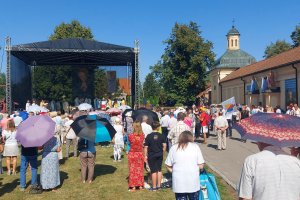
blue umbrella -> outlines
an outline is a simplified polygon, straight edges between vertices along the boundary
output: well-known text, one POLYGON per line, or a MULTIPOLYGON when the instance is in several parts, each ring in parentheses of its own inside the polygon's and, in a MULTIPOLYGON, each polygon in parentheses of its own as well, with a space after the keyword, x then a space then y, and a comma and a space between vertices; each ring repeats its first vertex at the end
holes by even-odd
POLYGON ((114 136, 116 132, 112 125, 111 125, 107 119, 101 118, 95 115, 84 115, 76 118, 74 122, 71 125, 72 128, 77 136, 84 139, 95 142, 94 143, 111 141, 114 136))
POLYGON ((23 120, 23 121, 27 119, 28 117, 28 113, 25 111, 21 111, 20 113, 19 111, 19 115, 23 120))

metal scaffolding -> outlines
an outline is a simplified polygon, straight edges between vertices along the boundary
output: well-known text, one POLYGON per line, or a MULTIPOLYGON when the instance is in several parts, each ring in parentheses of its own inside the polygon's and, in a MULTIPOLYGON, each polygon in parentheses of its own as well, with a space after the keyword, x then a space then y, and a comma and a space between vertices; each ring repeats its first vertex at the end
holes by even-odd
POLYGON ((12 112, 12 106, 11 89, 11 39, 12 38, 8 37, 6 39, 6 47, 5 47, 7 58, 6 75, 6 112, 9 114, 13 113, 12 112))
POLYGON ((139 108, 140 106, 140 96, 139 92, 140 93, 139 89, 140 85, 138 84, 140 84, 139 75, 139 54, 140 50, 139 45, 139 41, 137 40, 135 40, 135 46, 134 50, 135 56, 135 86, 134 84, 135 90, 135 98, 134 96, 135 107, 139 108))

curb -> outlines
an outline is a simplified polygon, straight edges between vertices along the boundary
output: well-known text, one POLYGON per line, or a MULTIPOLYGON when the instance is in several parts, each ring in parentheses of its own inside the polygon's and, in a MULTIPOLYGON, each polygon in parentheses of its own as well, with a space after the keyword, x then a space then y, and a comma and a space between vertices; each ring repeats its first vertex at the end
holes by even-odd
POLYGON ((218 170, 212 165, 208 162, 206 160, 205 164, 207 164, 209 168, 222 177, 223 180, 228 184, 236 191, 237 185, 232 182, 222 173, 218 170))

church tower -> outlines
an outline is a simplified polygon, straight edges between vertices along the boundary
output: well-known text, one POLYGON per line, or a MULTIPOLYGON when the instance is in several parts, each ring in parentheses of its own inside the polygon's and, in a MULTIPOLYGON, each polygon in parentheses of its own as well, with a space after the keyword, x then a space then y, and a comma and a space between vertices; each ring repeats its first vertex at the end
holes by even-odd
POLYGON ((240 41, 240 34, 237 29, 236 29, 234 25, 233 25, 231 29, 229 31, 226 36, 227 36, 227 49, 230 50, 239 50, 240 48, 239 39, 240 41))

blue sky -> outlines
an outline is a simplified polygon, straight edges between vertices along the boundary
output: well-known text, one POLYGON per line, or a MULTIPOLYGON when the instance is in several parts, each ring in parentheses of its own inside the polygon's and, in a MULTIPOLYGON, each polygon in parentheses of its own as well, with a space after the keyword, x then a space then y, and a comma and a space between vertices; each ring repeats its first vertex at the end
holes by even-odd
POLYGON ((290 35, 296 25, 300 23, 300 14, 299 16, 300 5, 299 0, 247 0, 162 0, 153 0, 149 1, 133 0, 113 0, 109 1, 91 0, 86 1, 72 0, 47 0, 49 1, 32 0, 24 1, 11 0, 0 2, 0 47, 4 47, 5 37, 9 35, 12 39, 12 44, 17 44, 28 43, 47 40, 56 26, 63 22, 69 22, 74 19, 79 20, 82 24, 91 28, 96 40, 104 42, 134 47, 134 39, 140 40, 141 56, 140 60, 141 68, 141 80, 143 81, 145 77, 149 72, 149 66, 154 65, 160 59, 165 47, 163 43, 170 35, 172 28, 176 22, 183 23, 196 22, 200 27, 204 38, 213 42, 214 47, 213 51, 217 54, 216 58, 222 55, 226 49, 226 34, 231 27, 233 17, 235 20, 235 24, 241 35, 241 48, 252 55, 258 60, 261 60, 266 46, 271 43, 279 39, 291 42, 290 35))

